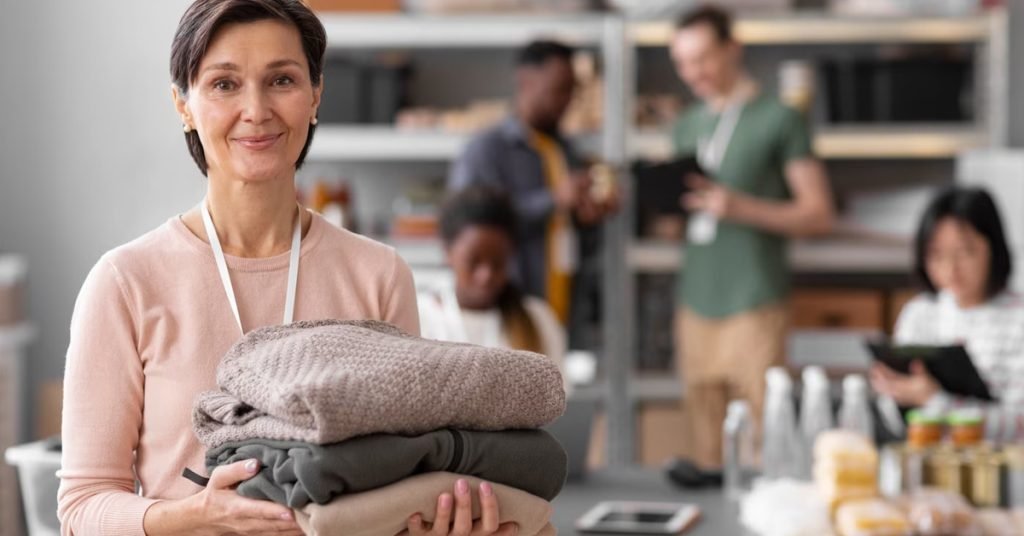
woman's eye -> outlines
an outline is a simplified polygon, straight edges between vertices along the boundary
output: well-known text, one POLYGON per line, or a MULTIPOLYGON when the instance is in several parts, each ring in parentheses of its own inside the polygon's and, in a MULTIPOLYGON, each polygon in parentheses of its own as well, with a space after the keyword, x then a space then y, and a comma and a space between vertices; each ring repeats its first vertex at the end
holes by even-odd
POLYGON ((213 87, 215 90, 222 91, 229 91, 235 88, 234 83, 228 80, 219 80, 214 82, 213 87))
POLYGON ((276 86, 286 86, 290 85, 294 83, 293 79, 289 76, 280 76, 274 80, 273 84, 276 86))

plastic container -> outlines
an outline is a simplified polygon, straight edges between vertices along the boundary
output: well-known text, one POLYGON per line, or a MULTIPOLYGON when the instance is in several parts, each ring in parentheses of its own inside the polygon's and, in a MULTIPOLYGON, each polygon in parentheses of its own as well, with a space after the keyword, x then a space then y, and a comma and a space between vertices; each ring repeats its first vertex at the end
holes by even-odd
POLYGON ((907 433, 907 444, 912 448, 922 449, 932 447, 940 443, 943 437, 944 427, 943 419, 939 416, 928 414, 918 409, 910 411, 907 415, 908 430, 907 433))
POLYGON ((729 403, 726 419, 723 424, 723 482, 725 495, 730 499, 736 500, 741 498, 750 491, 755 473, 755 450, 752 418, 749 403, 743 400, 734 400, 729 403))
POLYGON ((767 386, 763 427, 762 473, 767 479, 799 476, 799 464, 803 457, 801 443, 797 434, 795 413, 793 401, 793 385, 791 379, 785 370, 780 367, 772 367, 766 373, 767 386))
POLYGON ((5 455, 6 462, 16 467, 18 472, 27 527, 29 536, 58 536, 60 532, 60 525, 57 515, 57 494, 60 480, 55 475, 61 464, 60 442, 56 438, 12 447, 6 450, 5 455))
POLYGON ((811 366, 804 369, 802 375, 802 381, 803 387, 801 400, 800 429, 803 446, 804 457, 801 467, 803 477, 810 479, 813 461, 811 454, 818 435, 834 427, 834 423, 829 382, 822 367, 811 366))
POLYGON ((985 434, 985 426, 984 419, 981 413, 977 411, 965 410, 951 413, 948 418, 948 422, 950 429, 950 436, 953 446, 957 448, 963 448, 977 446, 984 440, 985 434))
POLYGON ((874 442, 874 423, 869 404, 867 383, 862 375, 853 374, 845 377, 843 381, 843 398, 839 414, 839 428, 859 433, 869 440, 874 442))

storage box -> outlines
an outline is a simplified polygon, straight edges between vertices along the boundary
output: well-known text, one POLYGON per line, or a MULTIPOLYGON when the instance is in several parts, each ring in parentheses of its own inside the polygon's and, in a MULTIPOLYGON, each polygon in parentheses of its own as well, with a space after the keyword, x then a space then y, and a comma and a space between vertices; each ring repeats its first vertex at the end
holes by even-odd
POLYGON ((393 12, 400 11, 401 7, 401 0, 307 0, 307 5, 315 11, 376 12, 393 12))
POLYGON ((57 495, 60 479, 55 475, 61 464, 60 442, 55 438, 9 448, 4 455, 7 463, 16 467, 20 483, 26 521, 30 536, 58 536, 60 532, 60 525, 57 515, 57 495))
POLYGON ((0 327, 18 324, 24 320, 25 280, 27 270, 24 258, 18 255, 6 254, 0 254, 0 327))

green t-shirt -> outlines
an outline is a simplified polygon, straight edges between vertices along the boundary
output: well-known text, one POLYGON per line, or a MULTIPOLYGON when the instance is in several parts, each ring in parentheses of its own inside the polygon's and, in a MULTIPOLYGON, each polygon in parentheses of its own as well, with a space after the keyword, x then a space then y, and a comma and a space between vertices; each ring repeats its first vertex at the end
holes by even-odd
MULTIPOLYGON (((786 297, 789 287, 787 240, 783 236, 733 222, 719 221, 714 241, 707 244, 685 243, 685 266, 679 287, 679 301, 701 315, 712 318, 724 317, 781 301, 786 297)), ((784 174, 786 163, 812 156, 809 133, 803 117, 771 96, 760 95, 744 106, 717 174, 712 178, 733 190, 764 199, 782 200, 791 197, 784 174)), ((699 139, 711 138, 720 116, 702 104, 693 107, 682 115, 675 126, 673 137, 675 151, 680 155, 695 155, 699 139)))

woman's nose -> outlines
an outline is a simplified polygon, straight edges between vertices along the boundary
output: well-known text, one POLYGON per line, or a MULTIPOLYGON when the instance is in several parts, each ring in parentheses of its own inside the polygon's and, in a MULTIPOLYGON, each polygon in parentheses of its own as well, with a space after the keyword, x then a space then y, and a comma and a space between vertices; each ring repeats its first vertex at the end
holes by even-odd
POLYGON ((243 112, 242 119, 246 121, 258 124, 267 120, 272 116, 269 98, 261 86, 251 86, 244 92, 243 112))

